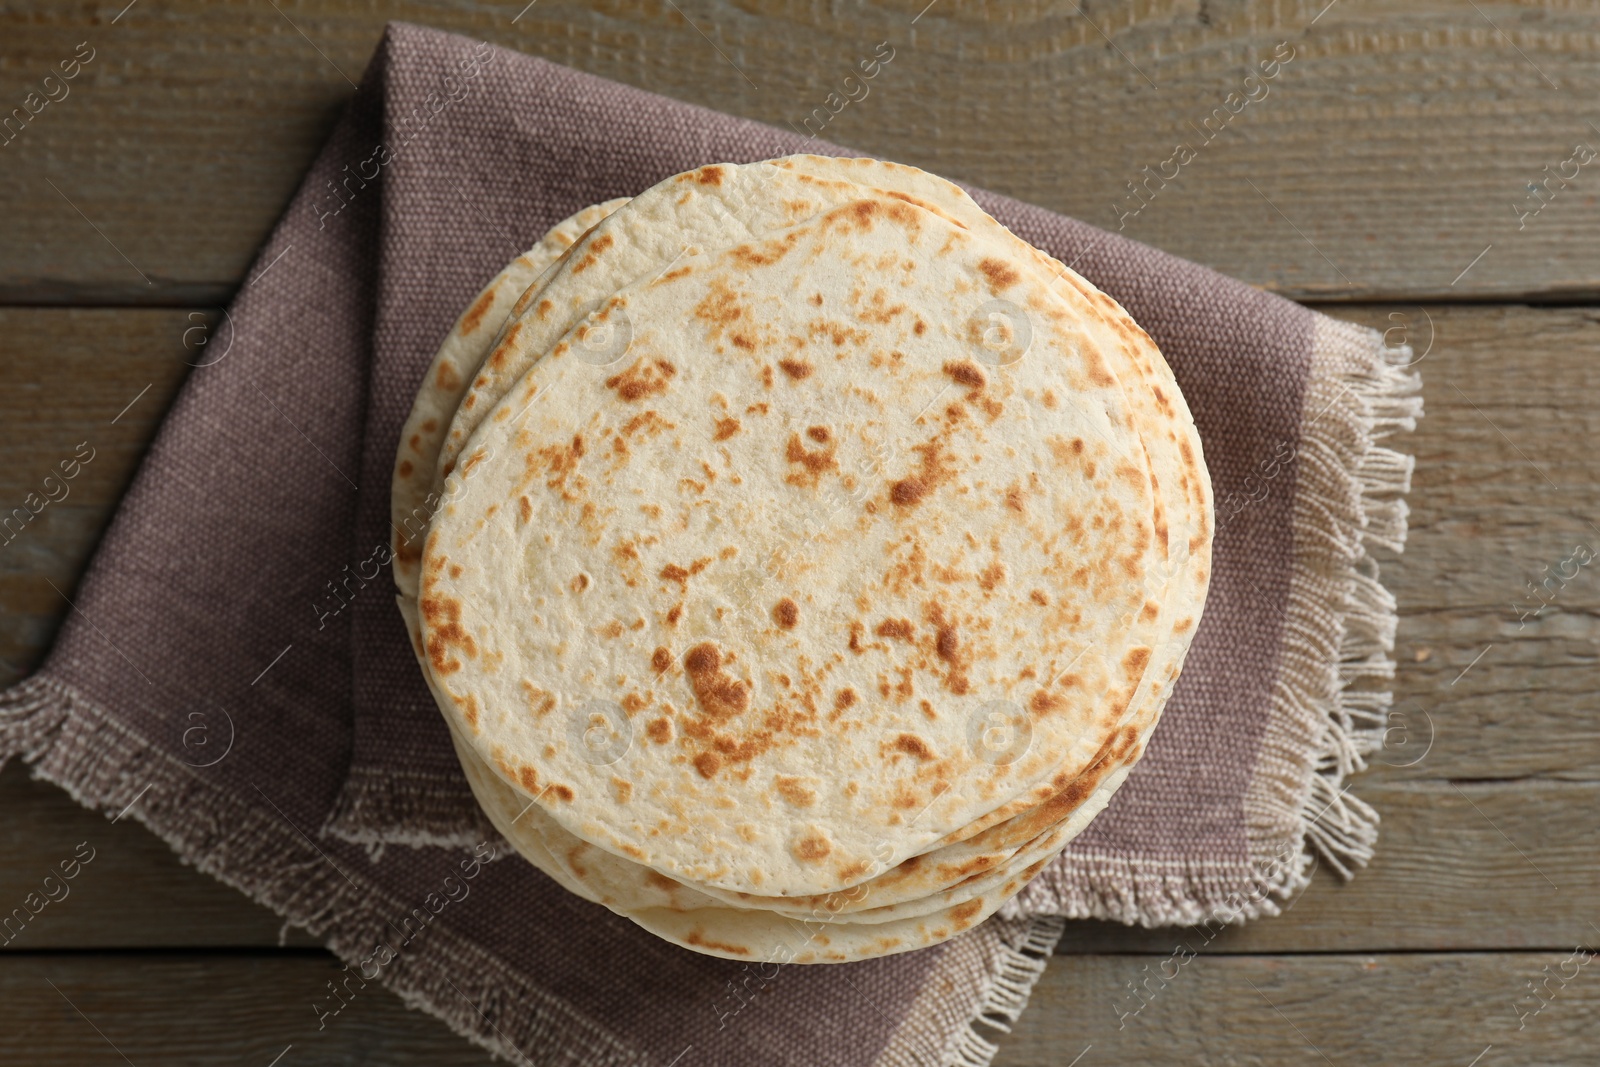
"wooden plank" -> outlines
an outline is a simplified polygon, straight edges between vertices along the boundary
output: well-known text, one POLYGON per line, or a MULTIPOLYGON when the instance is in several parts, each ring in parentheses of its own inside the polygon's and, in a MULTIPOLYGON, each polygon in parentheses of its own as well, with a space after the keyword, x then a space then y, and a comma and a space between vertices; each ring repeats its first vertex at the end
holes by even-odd
POLYGON ((1397 782, 1381 769, 1356 780, 1351 791, 1380 811, 1383 820, 1375 859, 1348 884, 1324 869, 1282 915, 1225 930, 1143 929, 1099 922, 1070 924, 1057 952, 1064 954, 1112 951, 1168 952, 1182 940, 1206 944, 1212 953, 1557 948, 1585 935, 1589 918, 1600 913, 1600 863, 1593 851, 1600 820, 1591 810, 1600 800, 1600 785, 1534 779, 1460 784, 1445 780, 1397 782))
POLYGON ((0 472, 0 524, 0 575, 0 686, 26 675, 43 655, 68 607, 66 600, 188 370, 209 358, 202 342, 209 317, 179 310, 4 309, 0 309, 0 364, 6 368, 4 389, 0 391, 0 453, 8 457, 0 472))
MULTIPOLYGON (((1596 964, 1568 947, 1553 953, 1520 953, 1257 957, 1195 956, 1104 956, 1054 960, 1033 993, 1031 1005, 1011 1034, 1003 1036, 995 1067, 1093 1067, 1116 1064, 1199 1066, 1246 1064, 1434 1064, 1487 1067, 1518 1063, 1569 1064, 1593 1062, 1592 1023, 1600 1004, 1596 964), (1530 980, 1540 989, 1546 1006, 1534 1016, 1539 1003, 1529 989, 1530 980)), ((1581 938, 1585 947, 1594 946, 1597 936, 1591 929, 1581 938)))
POLYGON ((387 19, 406 19, 466 33, 664 94, 784 126, 820 128, 825 137, 1055 208, 1288 294, 1318 298, 1591 296, 1600 291, 1595 163, 1572 162, 1577 143, 1600 145, 1584 109, 1600 87, 1600 26, 1587 9, 1469 0, 1223 0, 1151 0, 1087 9, 1035 0, 995 8, 967 0, 826 5, 807 0, 753 6, 730 0, 624 0, 595 7, 566 2, 449 7, 413 0, 376 7, 352 0, 272 5, 141 4, 120 15, 31 0, 0 13, 10 109, 85 40, 96 53, 60 101, 46 106, 8 146, 0 207, 9 235, 0 252, 0 301, 216 303, 238 282, 364 67, 387 19), (842 81, 884 41, 894 56, 867 84, 842 81), (1268 80, 1244 81, 1276 55, 1291 56, 1268 80))
POLYGON ((0 969, 0 1062, 19 1065, 101 1065, 180 1063, 199 1067, 347 1065, 357 1063, 486 1067, 496 1061, 429 1014, 407 1009, 396 996, 375 983, 350 988, 347 1005, 320 1030, 317 1004, 327 1011, 332 999, 325 983, 345 978, 332 956, 318 952, 257 954, 44 954, 10 957, 0 969))
POLYGON ((303 947, 321 944, 299 929, 285 929, 281 918, 227 886, 185 864, 164 843, 130 817, 113 824, 110 816, 81 807, 59 788, 30 778, 20 761, 0 772, 0 838, 0 917, 11 921, 0 933, 0 945, 9 953, 53 948, 274 947, 282 943, 303 947), (17 908, 26 922, 17 921, 17 908))
MULTIPOLYGON (((1570 946, 1551 953, 1422 954, 1250 957, 1197 955, 1178 964, 1164 956, 1104 955, 1055 960, 1034 991, 1031 1005, 1011 1034, 1001 1036, 997 1067, 1057 1067, 1120 1064, 1177 1065, 1321 1063, 1444 1064, 1466 1067, 1490 1046, 1481 1067, 1515 1063, 1591 1063, 1593 1019, 1600 1003, 1593 961, 1581 967, 1570 946), (1148 982, 1143 1011, 1122 1018, 1140 1004, 1127 984, 1148 982), (1530 980, 1544 992, 1544 1009, 1534 1016, 1530 980), (1530 1013, 1519 1032, 1518 1010, 1530 1013)), ((226 956, 186 954, 44 954, 9 959, 0 974, 5 1017, 26 1024, 0 1026, 0 1059, 15 1064, 121 1064, 266 1065, 292 1045, 283 1067, 357 1063, 477 1065, 491 1060, 430 1016, 404 1009, 395 996, 371 984, 320 1032, 314 1007, 337 970, 330 958, 314 955, 226 956)))
MULTIPOLYGON (((1600 315, 1590 308, 1430 307, 1350 309, 1339 314, 1414 342, 1425 387, 1426 417, 1396 445, 1416 457, 1407 548, 1402 558, 1383 562, 1383 578, 1401 606, 1395 703, 1416 735, 1435 739, 1427 760, 1408 773, 1421 777, 1500 778, 1541 775, 1594 780, 1600 761, 1600 736, 1594 729, 1595 692, 1600 690, 1595 647, 1600 637, 1600 586, 1594 567, 1565 563, 1580 545, 1600 554, 1600 461, 1590 443, 1600 424, 1592 400, 1600 391, 1600 315), (1536 599, 1527 589, 1549 578, 1536 599)), ((1411 758, 1396 752, 1389 762, 1403 765, 1411 758)))

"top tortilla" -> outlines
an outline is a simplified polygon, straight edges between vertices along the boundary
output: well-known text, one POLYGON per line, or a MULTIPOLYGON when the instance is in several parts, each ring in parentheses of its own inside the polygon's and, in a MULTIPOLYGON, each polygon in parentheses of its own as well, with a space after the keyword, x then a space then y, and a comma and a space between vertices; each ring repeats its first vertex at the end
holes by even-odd
POLYGON ((1128 640, 1156 563, 1150 478, 1111 362, 1123 358, 1084 334, 1010 249, 903 200, 869 196, 751 246, 703 256, 623 291, 529 371, 472 439, 427 543, 423 634, 448 713, 479 755, 529 792, 569 831, 687 880, 771 896, 826 892, 956 832, 1064 766, 1084 766, 1128 709, 1152 650, 1128 640), (1023 757, 999 767, 975 754, 968 728, 995 699, 1031 709, 1036 742, 1023 757), (1026 310, 1032 335, 1025 357, 998 366, 975 313, 997 299, 1026 310), (640 739, 613 763, 597 764, 579 742, 613 704, 640 739), (633 340, 615 366, 596 367, 606 341, 625 322, 633 340), (740 590, 786 581, 791 595, 747 609, 740 590))

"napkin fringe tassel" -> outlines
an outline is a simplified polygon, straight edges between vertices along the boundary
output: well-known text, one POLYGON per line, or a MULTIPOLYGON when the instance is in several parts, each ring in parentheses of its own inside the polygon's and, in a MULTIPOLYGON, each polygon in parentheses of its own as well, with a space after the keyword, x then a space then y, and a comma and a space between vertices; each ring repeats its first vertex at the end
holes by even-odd
POLYGON ((941 1061, 941 1067, 989 1067, 1000 1046, 982 1033, 984 1029, 1008 1034, 1028 1004, 1033 988, 1046 969, 1055 947, 1064 932, 1067 920, 1060 916, 1035 916, 1028 920, 1022 939, 1016 944, 1002 941, 996 966, 985 980, 967 1026, 957 1031, 956 1040, 941 1061))
MULTIPOLYGON (((0 766, 19 755, 32 765, 34 774, 63 788, 81 805, 139 821, 169 844, 184 861, 238 890, 324 941, 346 964, 338 982, 355 997, 372 981, 386 985, 409 1006, 439 1017, 456 1032, 512 1062, 528 1064, 519 1048, 565 1049, 594 1067, 644 1067, 656 1061, 472 943, 431 920, 451 906, 441 881, 448 872, 470 889, 473 852, 463 849, 458 866, 441 868, 439 891, 408 902, 340 869, 302 830, 316 835, 315 827, 296 827, 277 807, 271 783, 257 784, 261 799, 225 792, 206 778, 207 771, 141 740, 75 689, 49 676, 48 668, 0 694, 0 766)), ((306 1010, 331 1027, 342 1002, 321 993, 307 996, 306 1010)), ((495 839, 491 862, 511 853, 495 839)))
POLYGON ((1132 863, 1124 854, 1073 846, 1000 911, 1007 918, 1052 914, 1154 926, 1206 924, 1206 943, 1224 925, 1282 913, 1308 884, 1319 860, 1347 879, 1372 858, 1380 821, 1377 811, 1347 790, 1348 777, 1365 769, 1396 723, 1391 708, 1397 602, 1382 584, 1372 550, 1403 551, 1413 459, 1380 443, 1394 433, 1413 430, 1422 413, 1421 384, 1407 347, 1388 348, 1378 332, 1319 316, 1296 451, 1293 567, 1284 615, 1282 660, 1273 687, 1273 708, 1244 803, 1249 856, 1132 863))
POLYGON ((1258 867, 1249 904, 1232 921, 1276 914, 1308 885, 1319 860, 1347 880, 1373 857, 1380 820, 1377 810, 1348 791, 1347 778, 1368 768, 1368 759, 1383 748, 1389 727, 1395 666, 1392 656, 1398 620, 1396 599, 1382 584, 1373 548, 1402 553, 1407 533, 1407 503, 1415 459, 1379 443, 1394 433, 1413 430, 1422 412, 1420 376, 1409 371, 1410 347, 1389 348, 1376 330, 1319 318, 1313 349, 1313 366, 1303 405, 1308 419, 1302 431, 1294 523, 1295 560, 1286 615, 1283 659, 1274 688, 1275 708, 1246 805, 1247 830, 1258 867))

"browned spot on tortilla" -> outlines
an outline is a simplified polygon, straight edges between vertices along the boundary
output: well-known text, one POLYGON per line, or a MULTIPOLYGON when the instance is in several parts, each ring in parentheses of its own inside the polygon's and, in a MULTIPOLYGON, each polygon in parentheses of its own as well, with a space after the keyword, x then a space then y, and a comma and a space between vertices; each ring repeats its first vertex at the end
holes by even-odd
POLYGON ((459 650, 470 658, 477 658, 476 640, 461 626, 462 602, 449 597, 425 595, 420 602, 422 613, 428 624, 426 641, 430 663, 436 675, 446 675, 462 669, 463 663, 452 654, 452 650, 459 650))
POLYGON ((926 492, 927 486, 920 478, 912 476, 893 483, 891 487, 891 499, 893 503, 903 506, 913 505, 919 501, 926 492))
POLYGON ((425 432, 430 434, 436 431, 438 427, 437 420, 430 418, 423 423, 421 429, 425 432))
POLYGON ((791 630, 798 624, 799 612, 798 606, 794 600, 786 597, 777 602, 772 610, 773 618, 782 629, 791 630))
POLYGON ((809 427, 806 432, 810 439, 819 443, 827 443, 830 439, 830 432, 826 427, 818 425, 809 427))
POLYGON ((651 655, 651 667, 659 674, 665 673, 672 666, 673 660, 671 653, 665 646, 658 646, 651 655))
POLYGON ((525 495, 519 497, 519 514, 521 521, 525 524, 531 521, 533 511, 530 498, 525 495))
POLYGON ((717 420, 713 440, 722 441, 732 437, 740 431, 741 427, 740 419, 734 417, 728 417, 717 420))
POLYGON ((835 710, 842 712, 855 704, 859 700, 854 688, 845 687, 836 692, 834 703, 835 710))
POLYGON ((954 907, 950 913, 950 918, 957 931, 969 927, 973 918, 982 910, 983 900, 979 897, 954 907))
POLYGON ((913 331, 917 336, 923 335, 926 331, 927 327, 923 320, 919 318, 914 322, 913 331))
POLYGON ((809 807, 816 801, 815 793, 806 787, 800 778, 780 775, 775 777, 774 785, 778 793, 789 803, 797 807, 809 807))
POLYGON ((676 374, 676 367, 666 360, 641 358, 624 371, 607 379, 605 383, 608 388, 614 389, 623 400, 633 402, 645 397, 665 393, 670 379, 676 374))
POLYGON ((672 739, 673 730, 671 721, 665 717, 660 717, 651 721, 647 726, 645 731, 650 740, 658 744, 666 744, 672 739))
POLYGON ((1033 694, 1028 703, 1029 708, 1035 715, 1043 716, 1065 705, 1063 700, 1044 689, 1039 689, 1033 694))
POLYGON ((492 288, 484 291, 468 311, 461 321, 464 334, 470 334, 475 332, 493 302, 494 292, 492 288))
POLYGON ((985 258, 979 262, 979 269, 987 277, 991 291, 996 293, 1014 284, 1020 280, 1020 276, 1016 270, 1002 260, 991 258, 985 258))
POLYGON ((1122 664, 1126 676, 1132 679, 1138 679, 1142 674, 1151 657, 1152 650, 1145 646, 1136 646, 1128 651, 1123 658, 1122 664))
POLYGON ((850 624, 848 647, 851 651, 859 655, 866 651, 865 647, 860 643, 860 638, 865 634, 865 628, 861 622, 853 620, 850 624))
POLYGON ((920 470, 891 484, 889 493, 891 502, 902 508, 909 508, 917 504, 934 488, 950 476, 944 457, 940 451, 940 441, 936 438, 913 448, 920 455, 920 470))
POLYGON ((1160 605, 1153 600, 1146 602, 1140 614, 1140 620, 1147 622, 1151 622, 1158 618, 1160 611, 1160 605))
POLYGON ((698 773, 703 777, 708 779, 713 778, 722 765, 722 757, 715 752, 707 751, 699 754, 694 758, 693 763, 698 773))
POLYGON ((403 460, 398 466, 399 475, 403 478, 409 478, 413 471, 413 466, 409 460, 403 460))
POLYGON ((681 617, 685 605, 681 601, 667 612, 665 618, 669 625, 675 627, 681 617))
POLYGON ((943 372, 957 383, 972 389, 983 389, 987 383, 987 379, 981 368, 975 363, 969 360, 946 362, 943 366, 943 372))
POLYGON ((685 941, 691 945, 721 951, 733 953, 737 955, 746 956, 751 954, 750 950, 744 946, 711 940, 697 930, 686 935, 685 941))
POLYGON ((535 685, 527 679, 522 679, 521 685, 527 699, 528 705, 537 717, 542 717, 554 709, 556 702, 555 695, 535 685))
POLYGON ((799 464, 804 469, 793 471, 784 479, 789 483, 806 488, 816 488, 823 473, 831 469, 837 469, 834 446, 813 450, 807 448, 798 434, 792 433, 786 445, 785 458, 789 464, 799 464))
POLYGON ((920 760, 930 760, 934 758, 934 752, 922 738, 906 733, 902 733, 897 736, 891 746, 894 751, 905 753, 913 756, 920 760))
MULTIPOLYGON (((839 867, 837 873, 840 880, 848 880, 853 879, 866 872, 871 865, 865 861, 858 861, 839 867)), ((825 902, 830 912, 836 913, 843 908, 848 901, 843 898, 847 895, 847 891, 842 893, 830 894, 825 902)))
POLYGON ((720 336, 723 330, 731 325, 743 316, 743 310, 738 301, 736 292, 725 283, 719 280, 713 279, 709 287, 709 292, 696 306, 693 313, 695 317, 710 324, 712 336, 720 336))
POLYGON ((1006 575, 1005 565, 999 560, 979 572, 977 580, 981 588, 987 591, 992 591, 1000 584, 1004 582, 1006 575))
POLYGON ((804 861, 815 861, 825 858, 831 851, 831 843, 819 833, 812 832, 800 839, 793 848, 793 852, 796 857, 804 861))
POLYGON ((590 583, 589 576, 585 573, 580 572, 571 579, 569 586, 574 593, 580 593, 587 589, 590 583))
POLYGON ((600 254, 613 245, 614 240, 610 234, 602 234, 589 243, 582 258, 572 268, 573 274, 580 274, 596 263, 600 254))
POLYGON ((688 578, 700 574, 712 561, 712 557, 704 557, 693 561, 687 568, 671 563, 666 564, 659 573, 659 577, 664 580, 676 582, 686 587, 688 578))
POLYGON ((786 358, 778 361, 778 366, 791 380, 800 381, 813 373, 814 367, 809 363, 804 361, 786 358))
POLYGON ((653 701, 653 696, 649 693, 628 693, 622 698, 621 705, 630 716, 634 713, 642 710, 650 705, 653 701))
POLYGON ((436 384, 441 390, 453 391, 459 388, 461 380, 454 368, 448 363, 441 363, 435 375, 436 384))
POLYGON ((914 633, 913 623, 909 619, 901 618, 896 619, 892 618, 883 621, 875 629, 875 634, 881 637, 888 637, 907 641, 912 640, 914 633))
POLYGON ((713 642, 702 642, 689 649, 684 658, 684 666, 688 673, 691 688, 702 711, 712 719, 723 720, 742 714, 748 709, 750 700, 750 686, 748 682, 735 679, 723 670, 723 654, 713 642))
POLYGON ((725 174, 721 166, 715 165, 707 165, 694 172, 694 179, 698 184, 710 186, 721 186, 725 174))
POLYGON ((558 784, 549 788, 548 792, 555 796, 556 798, 565 802, 571 802, 574 798, 575 794, 571 788, 562 784, 558 784))
POLYGON ((942 606, 933 602, 927 609, 928 621, 936 627, 935 654, 949 667, 945 685, 955 694, 960 695, 967 693, 969 685, 966 673, 969 663, 969 657, 961 645, 956 625, 946 620, 942 606))

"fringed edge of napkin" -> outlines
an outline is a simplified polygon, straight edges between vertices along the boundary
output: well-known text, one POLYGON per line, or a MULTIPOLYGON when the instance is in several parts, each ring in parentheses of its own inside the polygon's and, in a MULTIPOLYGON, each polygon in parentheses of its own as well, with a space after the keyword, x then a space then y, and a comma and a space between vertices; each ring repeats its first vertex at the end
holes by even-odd
MULTIPOLYGON (((147 743, 73 688, 42 672, 0 694, 0 766, 20 755, 38 776, 65 789, 79 804, 139 820, 189 863, 324 940, 350 971, 344 982, 382 982, 407 1004, 439 1018, 458 1033, 504 1059, 527 1065, 521 1048, 559 1048, 592 1067, 644 1067, 657 1061, 504 967, 496 958, 444 928, 431 929, 432 917, 422 901, 402 902, 340 869, 309 837, 280 812, 267 791, 258 805, 218 789, 205 780, 205 772, 147 743), (400 943, 393 918, 418 922, 421 939, 400 943), (392 962, 374 962, 379 944, 391 946, 392 962), (364 978, 367 965, 378 965, 375 977, 364 978)), ((1035 917, 1021 920, 993 919, 945 945, 916 1000, 875 1061, 876 1067, 988 1067, 998 1048, 985 1034, 1004 1032, 1019 1018, 1065 927, 1060 917, 1035 917)), ((514 855, 496 834, 497 857, 514 855)))
POLYGON ((1297 443, 1293 507, 1294 558, 1272 709, 1244 804, 1249 857, 1143 863, 1122 855, 1067 852, 1002 909, 1002 916, 1050 914, 1153 926, 1232 923, 1280 913, 1282 904, 1309 884, 1318 857, 1346 878, 1372 857, 1380 816, 1371 806, 1348 792, 1346 782, 1382 746, 1395 667, 1391 656, 1398 619, 1395 599, 1381 583, 1371 546, 1402 552, 1407 532, 1407 502, 1414 459, 1378 443, 1399 431, 1412 431, 1422 412, 1420 375, 1409 373, 1410 347, 1389 348, 1375 330, 1315 315, 1311 359, 1297 443))
POLYGON ((1255 878, 1239 919, 1278 914, 1279 904, 1308 886, 1317 857, 1347 880, 1372 858, 1380 821, 1378 811, 1348 791, 1347 778, 1366 769, 1368 757, 1382 748, 1395 670, 1392 654, 1398 622, 1396 598, 1382 585, 1373 547, 1401 554, 1407 537, 1407 502, 1415 459, 1381 443, 1399 431, 1413 432, 1423 409, 1420 375, 1412 372, 1410 346, 1389 347, 1376 330, 1317 315, 1313 335, 1311 371, 1305 393, 1295 482, 1294 561, 1284 628, 1284 648, 1274 689, 1273 707, 1244 807, 1255 878))
POLYGON ((393 772, 378 773, 363 767, 352 767, 325 821, 323 831, 335 837, 367 848, 376 858, 388 844, 416 847, 470 847, 476 843, 498 835, 476 804, 463 805, 463 799, 471 800, 465 784, 449 782, 431 774, 418 774, 402 779, 393 772), (440 817, 441 810, 465 815, 469 810, 476 826, 464 830, 458 817, 440 817), (369 806, 381 813, 381 819, 368 816, 369 806))
POLYGON ((904 1019, 873 1062, 874 1067, 989 1067, 1000 1046, 991 1037, 1009 1032, 1028 1004, 1034 985, 1043 974, 1067 921, 1058 916, 1037 916, 1021 919, 994 918, 947 944, 904 1019))
POLYGON ((596 1067, 644 1067, 657 1062, 643 1050, 627 1045, 550 993, 522 980, 495 957, 443 927, 435 927, 423 901, 402 902, 338 868, 303 831, 274 810, 275 800, 265 791, 259 804, 221 791, 205 780, 205 773, 146 743, 70 686, 41 673, 0 694, 0 766, 16 755, 31 763, 35 775, 61 786, 82 806, 123 813, 143 823, 189 863, 321 938, 351 969, 344 982, 382 982, 410 1006, 438 1017, 460 1035, 515 1063, 529 1063, 519 1048, 562 1048, 596 1067), (362 964, 377 965, 374 952, 380 943, 400 948, 371 978, 362 978, 362 964), (422 936, 401 943, 394 917, 415 921, 422 936))

